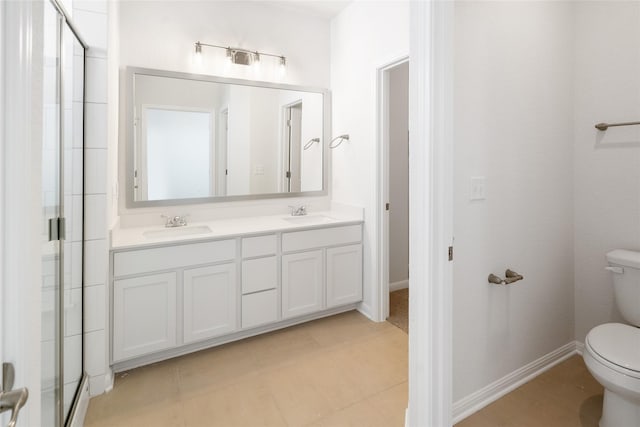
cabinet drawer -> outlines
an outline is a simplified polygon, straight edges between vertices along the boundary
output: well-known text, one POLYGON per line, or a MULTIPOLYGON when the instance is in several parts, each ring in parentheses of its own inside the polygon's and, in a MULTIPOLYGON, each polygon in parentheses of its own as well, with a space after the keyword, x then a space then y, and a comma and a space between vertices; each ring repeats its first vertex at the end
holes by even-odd
POLYGON ((274 289, 265 291, 242 296, 242 328, 248 328, 276 321, 277 319, 277 290, 274 289))
POLYGON ((173 269, 183 267, 225 261, 234 259, 236 245, 234 239, 220 241, 190 244, 123 252, 114 253, 114 276, 121 276, 152 272, 153 271, 173 269))
POLYGON ((261 236, 245 238, 242 239, 242 257, 245 258, 261 256, 275 255, 277 251, 277 240, 275 235, 264 235, 266 236, 261 236))
POLYGON ((362 230, 361 225, 346 226, 318 229, 295 232, 284 233, 282 237, 282 248, 283 252, 288 252, 302 250, 327 246, 340 245, 352 243, 359 243, 362 239, 362 230))
POLYGON ((275 256, 242 261, 242 293, 245 294, 276 288, 277 284, 277 263, 275 256))

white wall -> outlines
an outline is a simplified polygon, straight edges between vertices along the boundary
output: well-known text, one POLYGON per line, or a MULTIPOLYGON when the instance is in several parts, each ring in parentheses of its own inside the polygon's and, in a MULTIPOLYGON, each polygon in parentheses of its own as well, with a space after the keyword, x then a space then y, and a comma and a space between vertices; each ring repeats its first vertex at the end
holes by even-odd
POLYGON ((108 6, 106 1, 73 1, 74 9, 73 19, 80 33, 89 46, 86 63, 85 124, 85 208, 84 299, 84 334, 85 370, 89 376, 91 395, 103 393, 111 384, 111 374, 108 364, 108 344, 109 340, 107 299, 108 257, 107 231, 110 211, 107 194, 108 190, 108 133, 106 124, 108 116, 107 103, 109 95, 108 86, 107 60, 108 54, 108 6))
POLYGON ((640 2, 575 2, 575 77, 573 89, 575 104, 574 122, 575 196, 575 273, 576 339, 583 342, 590 328, 602 323, 621 320, 615 305, 611 277, 603 270, 606 265, 605 253, 616 248, 640 250, 640 127, 613 128, 601 133, 593 125, 602 122, 640 121, 640 2))
POLYGON ((226 67, 225 50, 203 47, 203 65, 198 67, 193 60, 194 45, 196 41, 224 46, 238 47, 286 56, 287 60, 286 76, 282 80, 287 83, 323 87, 329 87, 329 28, 327 20, 292 10, 252 1, 126 1, 120 3, 120 39, 127 42, 121 44, 120 54, 121 66, 137 66, 167 70, 251 78, 259 80, 273 80, 276 76, 271 70, 270 64, 277 64, 277 58, 262 57, 260 75, 253 74, 247 66, 226 67))
POLYGON ((455 253, 454 272, 453 378, 454 402, 574 339, 573 275, 572 60, 572 10, 570 2, 458 2, 455 7, 454 137, 455 141, 454 216, 455 253), (506 268, 511 268, 524 275, 525 279, 511 286, 488 285, 488 273, 503 275, 506 268), (471 176, 486 176, 486 201, 469 201, 471 176))
MULTIPOLYGON (((244 125, 250 127, 250 155, 249 169, 244 172, 250 177, 250 194, 275 193, 278 189, 277 182, 279 173, 278 168, 279 152, 277 148, 281 146, 281 127, 279 93, 275 91, 253 88, 251 92, 250 109, 250 125, 243 119, 244 125)), ((230 139, 229 150, 232 150, 233 139, 230 139)))
POLYGON ((364 313, 378 320, 385 320, 379 308, 377 252, 377 222, 383 208, 382 202, 378 206, 376 184, 378 180, 376 171, 377 151, 377 69, 409 54, 409 2, 363 1, 352 3, 331 22, 331 87, 333 96, 332 121, 333 135, 349 134, 351 139, 332 151, 332 186, 333 200, 347 204, 362 206, 365 210, 364 243, 364 300, 361 308, 364 313))
POLYGON ((389 201, 390 205, 389 218, 389 283, 397 283, 407 281, 409 277, 409 140, 408 135, 409 105, 409 63, 405 62, 389 71, 389 201))
MULTIPOLYGON (((120 69, 131 66, 271 81, 325 88, 329 86, 329 22, 327 18, 314 16, 288 8, 257 2, 235 1, 231 2, 137 1, 128 1, 119 3, 120 69), (245 48, 283 55, 287 58, 286 76, 278 72, 277 59, 263 56, 259 74, 248 67, 226 64, 224 50, 203 47, 203 64, 198 66, 193 59, 194 45, 197 40, 206 43, 245 48)), ((329 207, 329 197, 293 200, 289 198, 271 200, 258 204, 254 202, 239 202, 179 207, 179 212, 190 212, 192 220, 202 217, 211 218, 231 211, 235 215, 256 215, 256 208, 263 207, 264 214, 275 211, 286 213, 288 204, 307 203, 313 209, 323 209, 329 207)), ((148 208, 132 210, 125 208, 123 191, 121 191, 119 209, 123 226, 159 221, 159 214, 168 209, 148 208)), ((120 97, 124 100, 125 93, 121 87, 120 97)), ((118 161, 122 164, 124 157, 121 153, 118 161)), ((125 135, 120 128, 121 138, 125 135)))
POLYGON ((250 190, 250 175, 246 172, 250 170, 250 129, 246 122, 251 120, 251 111, 250 107, 251 93, 251 88, 242 86, 230 86, 228 110, 228 143, 233 140, 234 150, 227 149, 227 157, 228 161, 227 166, 229 173, 227 177, 227 195, 240 194, 248 194, 250 190))

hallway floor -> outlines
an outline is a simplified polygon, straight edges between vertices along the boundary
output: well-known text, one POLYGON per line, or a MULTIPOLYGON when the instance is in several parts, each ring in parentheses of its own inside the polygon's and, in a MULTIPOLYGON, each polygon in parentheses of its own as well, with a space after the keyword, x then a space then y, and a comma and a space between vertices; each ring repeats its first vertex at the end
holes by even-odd
POLYGON ((589 373, 581 356, 575 355, 467 418, 458 423, 455 427, 541 427, 597 427, 601 414, 603 395, 603 388, 589 373))
POLYGON ((92 399, 85 421, 85 427, 120 426, 208 426, 368 426, 400 427, 404 425, 404 414, 407 403, 407 373, 408 335, 388 322, 374 323, 354 310, 343 314, 315 321, 118 374, 113 391, 92 399))
POLYGON ((403 289, 395 291, 389 293, 389 316, 386 320, 393 324, 408 334, 409 327, 408 322, 409 298, 409 289, 403 289))

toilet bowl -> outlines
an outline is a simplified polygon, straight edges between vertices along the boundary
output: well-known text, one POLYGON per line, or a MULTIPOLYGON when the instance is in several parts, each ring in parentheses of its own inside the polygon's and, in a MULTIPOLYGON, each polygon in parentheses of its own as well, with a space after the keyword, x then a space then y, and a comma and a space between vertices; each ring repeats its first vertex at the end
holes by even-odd
POLYGON ((625 320, 631 324, 611 323, 596 326, 587 334, 583 356, 586 366, 593 376, 605 389, 600 427, 640 427, 640 327, 640 266, 640 252, 624 250, 616 250, 606 254, 609 265, 606 269, 613 274, 614 292, 617 307, 625 320))
POLYGON ((636 426, 640 425, 640 329, 627 325, 616 323, 599 325, 590 331, 585 342, 584 359, 588 369, 594 377, 605 389, 602 417, 600 421, 600 427, 617 427, 636 426))

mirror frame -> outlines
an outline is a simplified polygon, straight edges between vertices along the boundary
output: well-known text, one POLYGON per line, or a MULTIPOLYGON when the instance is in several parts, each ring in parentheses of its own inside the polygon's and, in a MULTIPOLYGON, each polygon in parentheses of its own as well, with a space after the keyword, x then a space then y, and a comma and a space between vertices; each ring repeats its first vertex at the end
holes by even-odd
POLYGON ((120 146, 124 145, 125 159, 125 196, 127 208, 137 208, 163 206, 172 206, 249 200, 317 196, 326 196, 328 192, 330 164, 329 143, 331 133, 331 95, 328 89, 232 78, 170 71, 136 67, 126 67, 126 96, 125 137, 120 146), (322 189, 317 191, 269 193, 225 196, 215 196, 196 198, 154 200, 134 201, 134 167, 133 163, 134 155, 134 121, 135 81, 135 75, 144 75, 191 80, 205 81, 217 83, 287 90, 303 92, 319 93, 323 96, 322 153, 322 189))

